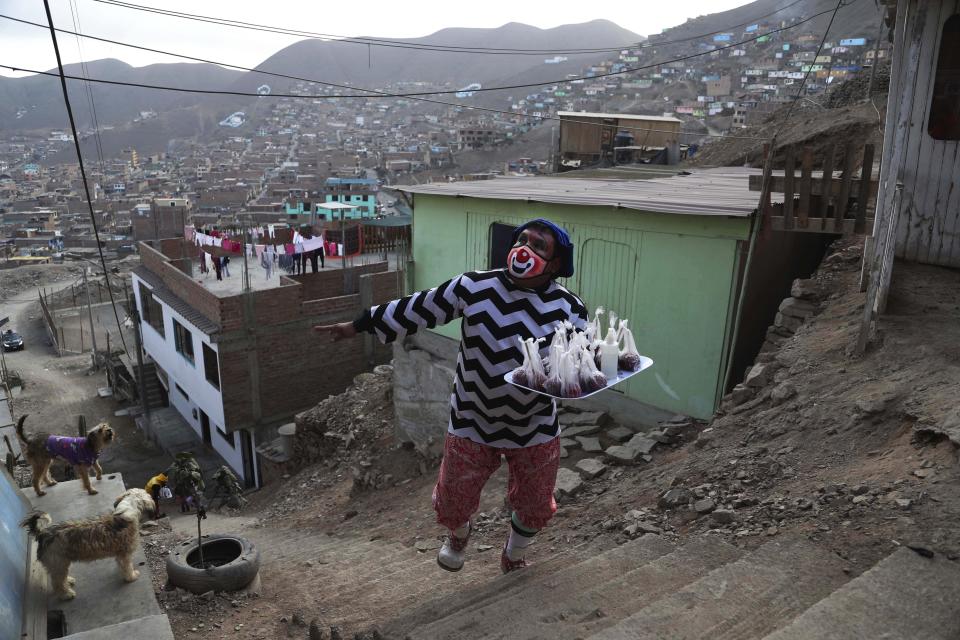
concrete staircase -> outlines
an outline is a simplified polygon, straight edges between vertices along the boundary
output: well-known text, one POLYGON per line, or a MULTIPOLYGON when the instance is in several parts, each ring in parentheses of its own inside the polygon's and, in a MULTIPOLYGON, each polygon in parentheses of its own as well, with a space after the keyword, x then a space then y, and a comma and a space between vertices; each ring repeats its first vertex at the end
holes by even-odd
POLYGON ((456 602, 431 603, 382 625, 385 637, 424 640, 447 638, 541 640, 572 637, 587 640, 748 640, 792 640, 865 638, 946 640, 960 637, 960 617, 954 604, 960 593, 960 566, 943 558, 928 559, 908 550, 900 550, 852 582, 844 571, 846 563, 830 551, 806 540, 776 540, 748 553, 715 539, 698 539, 677 548, 655 536, 647 536, 596 556, 511 581, 512 575, 483 586, 456 602))
MULTIPOLYGON (((150 409, 165 407, 167 406, 167 394, 159 380, 154 363, 150 362, 143 365, 143 370, 144 382, 146 393, 146 404, 150 409)), ((134 363, 133 368, 134 380, 137 380, 138 371, 139 367, 134 363)))
POLYGON ((851 581, 847 563, 824 546, 802 539, 774 539, 749 552, 712 537, 693 539, 680 546, 652 534, 603 551, 592 543, 532 551, 536 565, 503 577, 499 572, 499 548, 478 553, 472 544, 467 566, 458 574, 445 573, 435 565, 435 549, 420 553, 407 545, 365 537, 338 537, 316 532, 250 526, 236 532, 261 546, 264 593, 281 589, 285 601, 297 604, 305 616, 354 630, 377 626, 385 638, 417 640, 463 639, 544 640, 575 638, 586 640, 654 639, 661 640, 791 640, 864 638, 950 640, 960 637, 960 617, 954 604, 960 599, 960 565, 941 557, 927 558, 902 548, 851 581))

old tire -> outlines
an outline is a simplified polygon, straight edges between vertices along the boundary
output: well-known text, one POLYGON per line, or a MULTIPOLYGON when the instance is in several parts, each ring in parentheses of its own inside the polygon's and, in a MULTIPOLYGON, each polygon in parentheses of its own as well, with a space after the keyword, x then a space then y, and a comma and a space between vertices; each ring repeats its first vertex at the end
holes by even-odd
POLYGON ((249 541, 239 536, 218 534, 203 536, 203 551, 206 568, 200 568, 197 540, 187 541, 172 549, 166 560, 168 580, 171 585, 198 594, 214 591, 234 591, 244 588, 257 576, 260 564, 260 553, 258 548, 249 541))

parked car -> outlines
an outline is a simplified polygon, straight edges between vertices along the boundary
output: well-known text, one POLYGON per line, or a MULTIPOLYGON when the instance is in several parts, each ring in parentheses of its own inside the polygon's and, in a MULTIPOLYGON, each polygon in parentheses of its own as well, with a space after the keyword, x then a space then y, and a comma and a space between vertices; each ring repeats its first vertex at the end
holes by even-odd
POLYGON ((5 351, 19 351, 24 349, 24 340, 20 335, 9 329, 2 334, 2 346, 5 351))

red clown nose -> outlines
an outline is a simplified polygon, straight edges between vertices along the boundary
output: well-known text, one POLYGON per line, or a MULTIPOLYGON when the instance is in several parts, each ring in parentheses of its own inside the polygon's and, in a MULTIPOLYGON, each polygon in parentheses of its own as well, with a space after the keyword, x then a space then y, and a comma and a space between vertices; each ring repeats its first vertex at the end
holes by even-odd
POLYGON ((518 251, 517 256, 518 261, 523 262, 527 262, 530 258, 529 254, 525 248, 523 248, 518 251))

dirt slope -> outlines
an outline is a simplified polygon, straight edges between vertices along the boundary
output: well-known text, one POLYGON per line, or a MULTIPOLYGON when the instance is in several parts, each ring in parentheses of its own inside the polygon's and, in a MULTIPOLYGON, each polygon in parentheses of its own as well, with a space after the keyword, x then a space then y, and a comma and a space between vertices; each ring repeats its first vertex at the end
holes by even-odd
MULTIPOLYGON (((858 290, 860 244, 837 246, 814 277, 818 311, 768 359, 770 369, 754 400, 728 408, 708 425, 688 424, 679 440, 656 447, 651 463, 610 467, 597 479, 586 481, 577 495, 563 498, 558 515, 530 553, 533 562, 553 562, 561 551, 586 543, 577 553, 583 557, 646 533, 679 542, 705 537, 751 550, 778 536, 802 536, 835 556, 849 575, 858 575, 905 544, 954 559, 960 555, 960 501, 955 490, 958 476, 956 447, 948 440, 928 433, 960 422, 954 411, 956 382, 960 374, 960 273, 943 269, 897 263, 888 314, 883 317, 880 343, 860 359, 849 355, 859 327, 863 296, 858 290)), ((409 612, 409 603, 386 595, 414 591, 420 603, 455 594, 497 578, 497 552, 508 531, 503 469, 487 485, 467 567, 453 580, 429 568, 442 532, 434 523, 429 499, 436 470, 411 453, 407 475, 377 490, 362 485, 349 468, 354 458, 338 447, 325 462, 309 466, 259 497, 260 507, 233 521, 221 517, 216 526, 229 530, 231 522, 263 540, 264 590, 259 598, 216 597, 210 601, 158 590, 179 637, 307 638, 306 623, 345 624, 346 637, 409 612), (371 542, 393 555, 419 551, 423 563, 417 584, 391 584, 400 578, 366 573, 351 583, 351 556, 369 557, 371 542), (311 559, 312 547, 333 535, 348 550, 325 560, 319 571, 311 559), (291 535, 302 542, 291 551, 291 535)), ((398 451, 387 437, 393 427, 377 422, 356 431, 369 434, 380 428, 379 449, 364 449, 374 469, 377 458, 398 451)), ((166 533, 151 537, 151 554, 157 564, 178 534, 166 533)), ((604 455, 573 449, 563 465, 571 469, 579 459, 604 455)))

